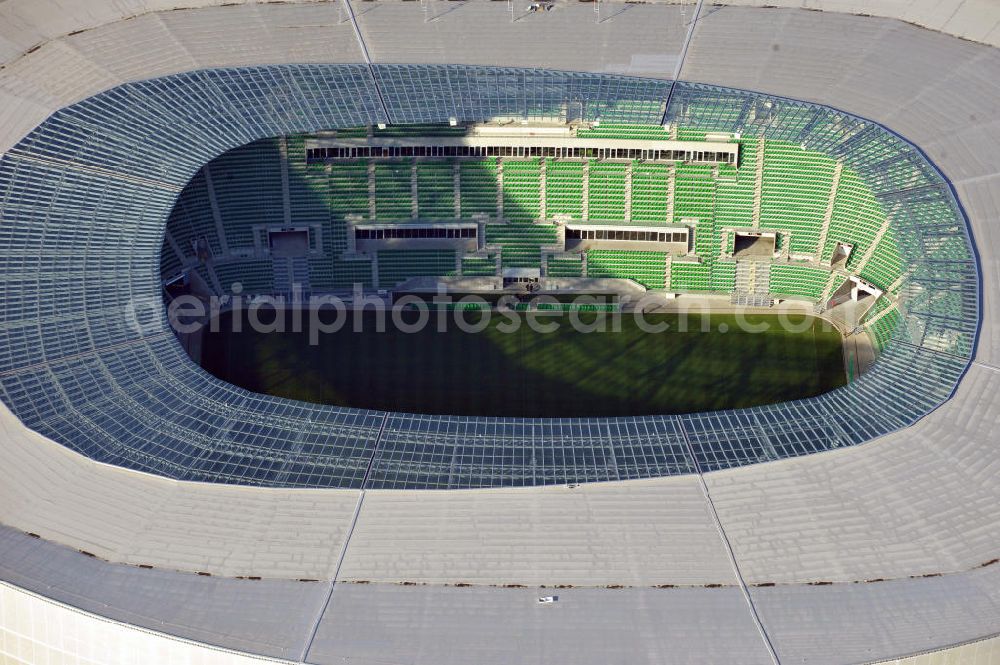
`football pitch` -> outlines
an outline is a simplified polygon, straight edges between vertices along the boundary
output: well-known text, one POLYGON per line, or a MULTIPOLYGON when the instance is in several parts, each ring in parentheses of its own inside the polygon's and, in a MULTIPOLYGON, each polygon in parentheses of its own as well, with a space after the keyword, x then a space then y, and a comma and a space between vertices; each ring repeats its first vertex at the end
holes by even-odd
MULTIPOLYGON (((529 326, 524 312, 518 314, 520 325, 511 333, 512 319, 494 312, 482 332, 465 332, 456 325, 449 311, 445 331, 438 331, 436 311, 430 313, 430 323, 417 332, 405 332, 393 325, 387 313, 384 332, 376 332, 376 313, 348 314, 340 331, 316 335, 318 343, 311 346, 307 314, 301 331, 292 331, 291 313, 284 313, 286 332, 259 332, 251 329, 247 313, 221 315, 217 332, 205 332, 201 366, 219 378, 252 391, 315 403, 415 413, 479 416, 564 417, 603 417, 682 413, 753 406, 813 396, 846 383, 841 334, 816 317, 786 316, 784 326, 777 315, 747 315, 742 322, 730 314, 688 315, 684 329, 679 314, 645 314, 646 327, 667 324, 667 331, 644 331, 632 314, 612 314, 579 313, 576 320, 595 331, 576 330, 568 313, 536 314, 536 326, 555 324, 556 330, 542 333, 529 326), (234 333, 232 316, 238 316, 243 330, 234 333), (747 324, 768 330, 750 333, 747 324), (362 332, 354 332, 357 315, 362 332)), ((480 323, 481 312, 464 312, 465 321, 480 323)), ((415 313, 407 313, 406 323, 415 323, 415 313)), ((274 319, 273 312, 259 317, 266 322, 274 319)))

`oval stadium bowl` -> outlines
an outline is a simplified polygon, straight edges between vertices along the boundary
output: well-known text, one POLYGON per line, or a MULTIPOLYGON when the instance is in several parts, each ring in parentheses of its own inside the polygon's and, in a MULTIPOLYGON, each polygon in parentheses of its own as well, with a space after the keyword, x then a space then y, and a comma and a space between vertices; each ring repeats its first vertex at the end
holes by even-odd
MULTIPOLYGON (((1000 55, 997 10, 953 1, 937 12, 879 4, 862 17, 827 4, 816 9, 649 3, 308 2, 129 7, 89 0, 75 4, 0 2, 0 192, 0 660, 19 662, 595 663, 734 662, 745 663, 988 662, 999 657, 996 435, 1000 387, 994 226, 1000 219, 1000 158, 994 128, 1000 55), (834 384, 754 400, 754 380, 670 374, 676 393, 707 393, 702 402, 652 402, 635 354, 619 353, 621 383, 587 381, 601 368, 589 346, 578 373, 541 377, 539 356, 513 352, 503 366, 538 383, 540 396, 596 400, 571 412, 527 397, 485 408, 470 380, 462 398, 380 401, 359 385, 372 358, 358 352, 358 368, 337 377, 350 398, 322 399, 302 387, 330 372, 310 355, 284 366, 243 351, 229 363, 288 375, 289 392, 220 379, 195 362, 205 338, 176 331, 178 298, 223 304, 277 296, 400 299, 441 283, 459 294, 492 289, 519 295, 507 310, 565 319, 582 314, 560 298, 528 305, 538 293, 617 293, 603 314, 631 314, 627 296, 653 298, 666 311, 706 301, 722 309, 794 305, 844 336, 848 371, 834 384)), ((453 365, 442 373, 480 375, 480 353, 439 353, 453 365)))

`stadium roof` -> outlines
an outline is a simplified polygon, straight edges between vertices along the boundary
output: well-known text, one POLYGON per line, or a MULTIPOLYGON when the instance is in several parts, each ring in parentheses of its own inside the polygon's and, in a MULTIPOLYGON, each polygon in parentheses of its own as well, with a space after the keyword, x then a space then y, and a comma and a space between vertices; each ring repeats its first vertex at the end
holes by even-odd
MULTIPOLYGON (((982 304, 978 346, 966 286, 978 287, 975 270, 947 271, 960 296, 954 320, 906 342, 936 344, 931 382, 933 398, 873 435, 908 426, 864 445, 759 465, 669 477, 565 487, 418 492, 356 487, 367 466, 366 443, 339 457, 333 483, 354 489, 268 489, 168 480, 99 463, 130 463, 119 447, 82 449, 98 461, 88 460, 32 432, 4 410, 0 471, 1 573, 7 605, 27 601, 18 587, 114 620, 209 644, 275 657, 333 663, 345 657, 394 662, 581 660, 758 660, 854 662, 902 656, 991 636, 1000 617, 997 553, 995 430, 998 423, 997 241, 1000 171, 996 132, 998 50, 891 20, 794 9, 705 8, 689 46, 680 78, 824 104, 883 123, 921 148, 949 179, 968 216, 980 257, 982 304), (572 585, 553 608, 536 605, 537 590, 503 586, 572 585), (952 398, 912 425, 911 420, 947 396, 975 352, 952 398)), ((48 196, 46 222, 62 233, 44 235, 31 202, 3 201, 4 229, 24 231, 5 247, 4 339, 22 342, 4 349, 4 398, 23 420, 57 440, 82 437, 102 414, 126 439, 145 425, 136 386, 179 418, 206 403, 162 397, 204 387, 210 397, 254 412, 249 394, 228 394, 193 368, 165 333, 135 345, 116 325, 83 327, 79 313, 107 307, 111 321, 133 294, 152 293, 162 213, 194 168, 240 140, 328 123, 346 125, 373 121, 387 110, 397 123, 479 115, 527 89, 549 90, 557 79, 592 98, 630 85, 630 97, 661 99, 669 84, 629 78, 511 72, 510 91, 486 100, 449 91, 478 82, 455 68, 409 68, 398 63, 523 66, 668 79, 673 72, 692 7, 601 3, 601 24, 590 6, 569 4, 513 22, 499 3, 378 3, 357 18, 363 50, 341 4, 231 6, 119 16, 103 3, 81 3, 81 16, 40 3, 7 2, 0 11, 14 31, 0 34, 0 107, 10 110, 0 137, 8 183, 33 178, 32 190, 48 196), (61 112, 21 143, 48 114, 126 82, 216 67, 229 71, 187 76, 211 91, 172 105, 163 82, 130 87, 61 112), (89 200, 88 187, 110 176, 124 196, 105 199, 85 245, 69 215, 89 200), (33 337, 23 334, 28 282, 53 290, 33 337), (103 367, 79 352, 81 340, 126 358, 103 367), (351 64, 233 72, 233 67, 284 62, 351 64), (227 98, 226 87, 245 96, 282 99, 285 104, 268 108, 227 98), (92 401, 86 420, 59 409, 79 397, 92 401), (95 134, 92 108, 124 123, 95 134), (322 87, 308 105, 293 104, 305 90, 302 76, 322 87), (59 153, 47 148, 73 128, 81 130, 59 153), (144 377, 154 357, 167 359, 156 379, 144 377), (33 374, 23 393, 13 393, 13 377, 33 374), (388 84, 382 91, 369 90, 372 72, 388 84), (205 132, 222 118, 231 134, 205 132)), ((369 441, 391 425, 383 416, 282 405, 292 431, 305 419, 351 427, 369 441)), ((922 23, 993 43, 997 31, 975 34, 963 8, 942 24, 929 12, 922 23)), ((584 477, 564 475, 556 481, 615 480, 623 475, 585 476, 608 465, 569 456, 584 477)), ((177 477, 183 450, 134 467, 177 477)), ((206 436, 240 429, 214 413, 197 421, 206 436)), ((255 468, 268 478, 292 476, 261 459, 255 468)), ((599 435, 612 448, 629 440, 610 430, 599 435)), ((690 442, 678 443, 680 465, 691 465, 690 442)))

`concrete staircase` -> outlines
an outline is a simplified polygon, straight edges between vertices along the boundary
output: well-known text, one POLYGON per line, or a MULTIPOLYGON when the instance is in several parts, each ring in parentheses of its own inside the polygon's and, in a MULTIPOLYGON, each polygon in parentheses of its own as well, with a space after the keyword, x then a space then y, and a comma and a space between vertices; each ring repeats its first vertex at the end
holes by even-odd
POLYGON ((411 166, 411 219, 417 219, 419 215, 419 211, 417 163, 415 160, 411 166))
POLYGON ((822 313, 826 308, 826 304, 832 296, 834 288, 837 283, 837 277, 838 273, 832 271, 829 276, 822 295, 819 300, 814 306, 814 311, 817 313, 822 313))
POLYGON ((624 213, 626 222, 631 222, 632 218, 632 194, 633 172, 633 162, 629 161, 626 166, 625 179, 625 209, 624 213))
POLYGON ((289 259, 292 285, 298 285, 302 292, 307 292, 311 290, 309 267, 308 258, 304 256, 289 259))
POLYGON ((277 257, 272 259, 274 292, 278 293, 289 294, 293 292, 293 286, 298 286, 301 292, 307 292, 311 289, 308 258, 304 256, 291 258, 287 257, 277 257))
POLYGON ((503 184, 504 176, 503 170, 504 160, 499 158, 497 166, 497 219, 503 219, 504 215, 503 184))
POLYGON ((879 244, 889 228, 889 221, 890 217, 887 215, 880 228, 871 243, 853 271, 856 274, 860 275, 863 271, 874 254, 879 244))
POLYGON ((822 260, 827 242, 828 234, 832 218, 837 191, 843 170, 843 163, 839 160, 835 167, 832 183, 826 210, 825 210, 817 251, 817 258, 822 260))
POLYGON ((548 160, 541 158, 539 168, 539 214, 541 219, 546 219, 547 217, 546 191, 547 181, 547 168, 548 160))
POLYGON ((290 263, 291 260, 285 257, 280 257, 272 259, 273 279, 273 287, 275 292, 280 293, 287 293, 291 291, 292 277, 292 271, 290 263))
POLYGON ((875 324, 882 318, 891 313, 897 310, 899 305, 898 301, 892 301, 890 305, 873 316, 864 323, 865 326, 870 326, 875 324))
POLYGON ((736 281, 734 290, 731 296, 731 304, 740 306, 769 307, 774 303, 769 292, 771 263, 766 261, 742 260, 736 262, 736 281))
POLYGON ((752 228, 760 228, 761 203, 762 199, 762 187, 764 164, 764 159, 765 143, 763 137, 758 139, 757 147, 755 171, 754 194, 752 216, 752 228))
POLYGON ((288 154, 288 144, 287 137, 282 137, 278 142, 282 188, 283 210, 283 225, 290 226, 292 221, 291 212, 290 189, 288 154))
POLYGON ((761 262, 754 262, 754 269, 752 292, 756 295, 766 297, 770 306, 771 301, 770 294, 770 282, 771 262, 767 261, 761 262))
POLYGON ((367 166, 368 170, 368 177, 369 219, 373 221, 376 217, 376 203, 375 165, 374 161, 369 161, 367 166))
POLYGON ((668 171, 667 194, 667 223, 674 223, 676 179, 676 166, 671 165, 668 171))
POLYGON ((228 294, 228 291, 224 289, 213 266, 213 262, 211 261, 205 264, 206 272, 209 278, 211 288, 219 295, 224 295, 228 294))
POLYGON ((214 187, 211 170, 209 165, 205 165, 202 169, 206 183, 206 189, 213 218, 223 255, 228 255, 230 252, 226 235, 222 222, 221 215, 214 187))

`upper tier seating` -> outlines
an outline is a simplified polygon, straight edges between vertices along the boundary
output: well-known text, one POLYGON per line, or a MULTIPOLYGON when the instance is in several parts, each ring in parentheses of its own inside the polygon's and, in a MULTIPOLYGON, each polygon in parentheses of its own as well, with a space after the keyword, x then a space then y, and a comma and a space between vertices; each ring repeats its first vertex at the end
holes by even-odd
POLYGON ((761 208, 761 227, 786 231, 791 234, 789 253, 816 255, 825 213, 828 203, 832 185, 835 162, 823 154, 804 150, 796 145, 784 142, 772 141, 765 143, 761 208))

